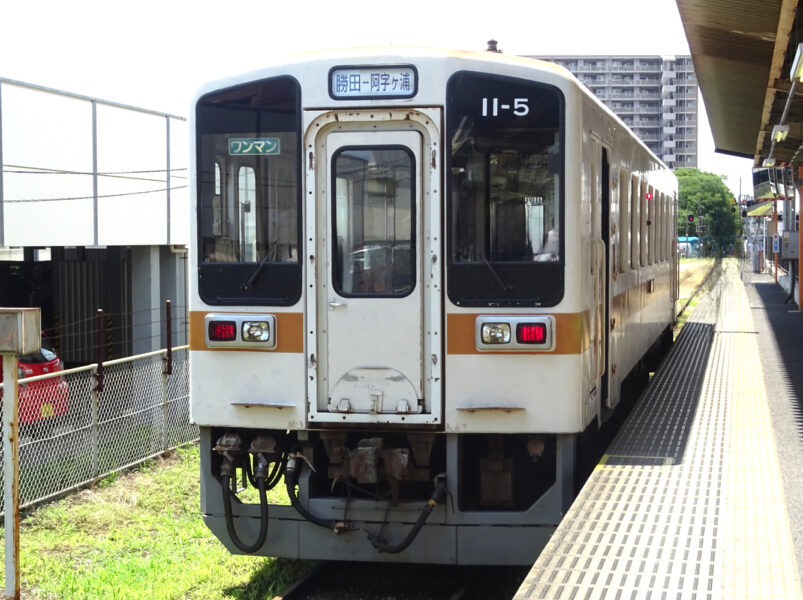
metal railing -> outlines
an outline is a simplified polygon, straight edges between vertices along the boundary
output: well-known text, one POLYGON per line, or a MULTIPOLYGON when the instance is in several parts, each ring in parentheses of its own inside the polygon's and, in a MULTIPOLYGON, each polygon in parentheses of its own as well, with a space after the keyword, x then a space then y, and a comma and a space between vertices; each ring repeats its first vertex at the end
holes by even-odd
MULTIPOLYGON (((198 438, 198 427, 189 423, 189 388, 188 345, 102 363, 101 367, 95 364, 19 380, 20 462, 20 507, 24 508, 53 499, 69 491, 136 464, 198 438)), ((0 448, 0 461, 5 460, 0 448)))

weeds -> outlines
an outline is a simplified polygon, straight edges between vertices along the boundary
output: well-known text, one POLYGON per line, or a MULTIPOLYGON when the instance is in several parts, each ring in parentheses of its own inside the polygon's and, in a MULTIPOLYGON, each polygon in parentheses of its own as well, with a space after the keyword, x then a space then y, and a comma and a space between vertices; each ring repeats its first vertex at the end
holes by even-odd
POLYGON ((154 459, 127 473, 108 476, 96 485, 36 511, 23 520, 21 534, 21 580, 25 598, 55 600, 141 599, 254 600, 273 597, 310 566, 307 562, 231 555, 203 524, 200 513, 199 452, 197 444, 175 451, 166 457, 154 459))
POLYGON ((682 309, 678 315, 673 330, 674 338, 676 338, 699 302, 703 292, 711 280, 709 277, 719 265, 712 257, 705 259, 680 259, 680 286, 676 306, 682 309))

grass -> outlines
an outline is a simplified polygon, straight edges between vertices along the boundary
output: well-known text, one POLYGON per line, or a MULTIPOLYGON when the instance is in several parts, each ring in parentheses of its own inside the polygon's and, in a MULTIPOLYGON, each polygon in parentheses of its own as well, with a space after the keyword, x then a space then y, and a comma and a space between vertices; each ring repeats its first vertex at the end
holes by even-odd
POLYGON ((677 302, 678 307, 686 306, 678 316, 674 329, 675 339, 702 297, 703 290, 702 285, 708 275, 715 267, 717 262, 712 258, 680 259, 679 296, 677 302))
POLYGON ((310 566, 309 562, 231 555, 203 524, 200 514, 199 453, 197 444, 176 451, 166 458, 156 459, 127 474, 107 477, 93 487, 36 511, 23 520, 21 531, 21 582, 24 599, 93 600, 105 599, 259 600, 273 597, 310 566))

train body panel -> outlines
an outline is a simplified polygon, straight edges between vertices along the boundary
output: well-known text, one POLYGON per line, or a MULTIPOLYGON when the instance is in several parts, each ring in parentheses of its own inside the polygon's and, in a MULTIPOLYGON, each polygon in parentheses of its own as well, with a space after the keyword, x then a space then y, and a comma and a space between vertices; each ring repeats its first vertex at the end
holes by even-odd
POLYGON ((306 427, 307 408, 305 398, 306 363, 302 352, 273 354, 267 362, 263 353, 238 351, 222 352, 198 352, 193 355, 192 366, 196 379, 203 379, 203 384, 194 390, 193 421, 200 426, 250 427, 256 423, 273 428, 288 429, 298 429, 306 427))
POLYGON ((447 377, 450 381, 446 400, 445 431, 466 433, 471 432, 487 433, 503 431, 513 433, 530 432, 553 433, 582 431, 587 423, 591 408, 591 398, 586 394, 586 402, 564 402, 565 398, 582 398, 585 389, 580 355, 554 355, 550 356, 461 354, 448 356, 447 377), (449 377, 449 370, 460 373, 460 377, 449 377))
POLYGON ((202 510, 210 527, 232 551, 307 558, 529 564, 565 511, 592 456, 591 442, 637 378, 670 340, 677 281, 674 223, 677 187, 674 177, 621 122, 564 69, 538 60, 416 48, 303 55, 266 69, 206 86, 197 96, 193 115, 191 193, 195 200, 190 257, 198 275, 190 278, 191 417, 202 427, 202 510), (241 501, 232 481, 244 478, 257 488, 284 483, 292 506, 267 508, 266 501, 241 501), (507 553, 489 553, 491 540, 502 541, 510 540, 507 553))

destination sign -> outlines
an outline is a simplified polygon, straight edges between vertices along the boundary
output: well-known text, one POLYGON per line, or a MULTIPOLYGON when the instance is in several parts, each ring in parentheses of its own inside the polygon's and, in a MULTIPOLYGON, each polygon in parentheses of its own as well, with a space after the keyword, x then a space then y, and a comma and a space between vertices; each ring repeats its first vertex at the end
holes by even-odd
POLYGON ((280 142, 279 138, 231 138, 228 140, 229 146, 229 155, 276 155, 280 154, 280 142))
POLYGON ((417 72, 413 66, 355 66, 353 67, 338 67, 331 70, 329 84, 330 96, 335 99, 405 98, 414 96, 417 91, 417 72))

